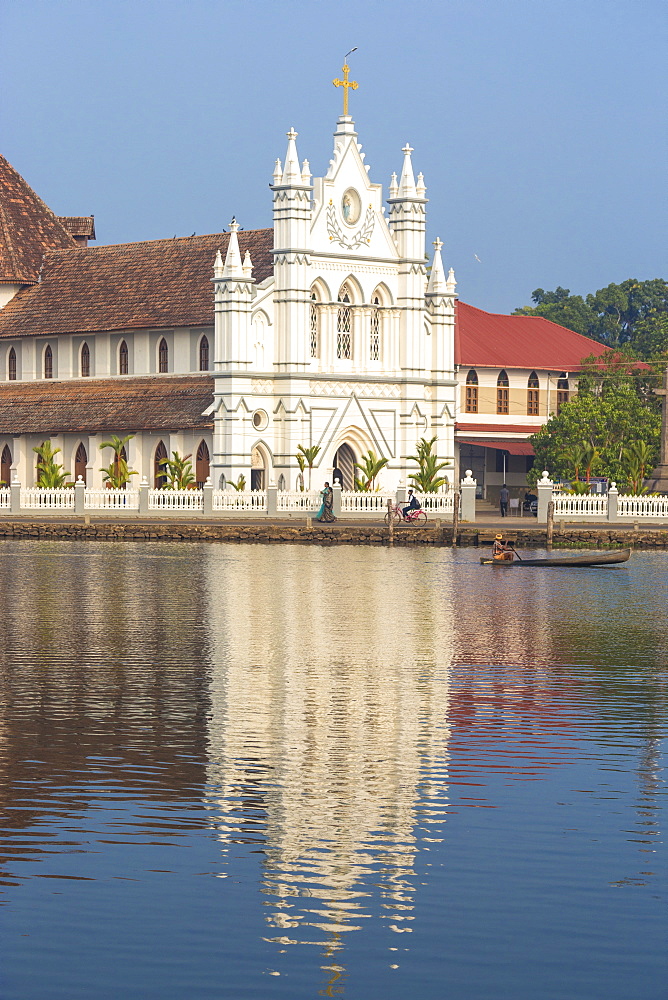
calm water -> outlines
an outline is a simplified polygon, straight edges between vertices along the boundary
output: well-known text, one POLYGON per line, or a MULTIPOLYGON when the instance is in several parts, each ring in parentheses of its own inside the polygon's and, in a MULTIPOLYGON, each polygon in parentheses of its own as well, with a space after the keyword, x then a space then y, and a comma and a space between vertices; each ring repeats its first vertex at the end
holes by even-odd
POLYGON ((665 744, 668 688, 668 553, 634 554, 628 565, 594 570, 495 570, 479 566, 479 551, 201 545, 4 542, 0 574, 0 801, 3 816, 0 852, 0 996, 5 1000, 276 998, 512 1000, 651 1000, 668 997, 665 744))

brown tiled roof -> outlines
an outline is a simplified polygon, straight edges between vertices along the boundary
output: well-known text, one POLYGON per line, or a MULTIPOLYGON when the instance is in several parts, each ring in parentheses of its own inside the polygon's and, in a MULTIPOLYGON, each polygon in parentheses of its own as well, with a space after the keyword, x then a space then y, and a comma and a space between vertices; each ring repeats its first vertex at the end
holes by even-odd
POLYGON ((94 216, 86 216, 84 217, 59 217, 59 220, 66 229, 70 233, 74 236, 86 237, 90 239, 95 239, 94 216))
POLYGON ((206 375, 119 377, 104 379, 87 378, 63 381, 4 382, 0 384, 0 435, 31 434, 126 432, 145 430, 171 430, 212 427, 212 418, 201 415, 213 402, 213 377, 206 375))
MULTIPOLYGON (((195 326, 212 326, 214 321, 212 276, 216 252, 220 249, 224 259, 229 237, 228 233, 53 252, 46 256, 40 285, 20 291, 0 313, 0 338, 147 328, 156 329, 195 326)), ((273 272, 273 229, 239 232, 239 243, 242 255, 248 250, 253 264, 253 277, 259 283, 273 272)))
POLYGON ((0 282, 27 284, 38 282, 44 252, 68 248, 77 249, 76 242, 60 220, 36 194, 4 157, 0 155, 0 282))

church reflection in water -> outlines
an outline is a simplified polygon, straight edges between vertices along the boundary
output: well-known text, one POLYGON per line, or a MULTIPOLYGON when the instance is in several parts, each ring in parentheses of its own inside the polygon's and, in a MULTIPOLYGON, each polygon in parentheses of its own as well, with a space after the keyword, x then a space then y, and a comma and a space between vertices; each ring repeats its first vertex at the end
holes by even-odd
POLYGON ((401 576, 396 576, 397 566, 352 548, 305 553, 300 549, 253 547, 218 562, 211 590, 214 674, 212 679, 209 772, 212 817, 225 853, 232 853, 234 843, 257 843, 265 853, 263 889, 267 896, 268 938, 280 945, 311 942, 332 955, 343 946, 347 932, 359 930, 372 913, 380 914, 393 932, 410 933, 415 898, 417 837, 428 838, 430 823, 443 820, 447 799, 447 718, 452 611, 448 588, 424 590, 420 561, 403 561, 401 576))

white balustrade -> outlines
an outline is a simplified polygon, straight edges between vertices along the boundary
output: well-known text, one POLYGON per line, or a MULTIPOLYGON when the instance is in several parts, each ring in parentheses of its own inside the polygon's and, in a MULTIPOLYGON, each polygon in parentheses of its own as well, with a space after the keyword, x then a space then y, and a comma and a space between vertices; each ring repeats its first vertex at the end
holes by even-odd
POLYGON ((203 507, 203 499, 202 490, 195 490, 150 489, 148 495, 148 510, 188 511, 201 511, 203 507))
MULTIPOLYGON (((341 496, 341 513, 374 513, 382 516, 387 510, 387 504, 388 498, 394 502, 394 494, 378 492, 368 492, 342 491, 341 496)), ((318 507, 320 506, 321 500, 319 500, 318 507)))
POLYGON ((619 495, 617 513, 619 517, 668 519, 668 496, 651 497, 647 496, 623 496, 619 495))
POLYGON ((424 510, 429 513, 436 514, 442 513, 452 515, 454 507, 454 491, 444 493, 431 493, 423 494, 420 499, 421 505, 424 510))
POLYGON ((319 491, 281 491, 279 490, 277 494, 277 511, 304 511, 305 513, 319 510, 322 503, 322 498, 319 491))
POLYGON ((237 511, 262 512, 267 510, 266 490, 237 491, 225 489, 226 490, 213 490, 213 511, 237 511))
POLYGON ((0 488, 0 508, 10 508, 11 504, 11 491, 8 487, 0 488))
POLYGON ((589 517, 607 520, 608 501, 606 496, 584 494, 586 495, 554 495, 554 517, 589 517))
POLYGON ((21 507, 27 509, 75 510, 75 488, 54 488, 28 487, 21 489, 21 507))
POLYGON ((88 510, 138 510, 139 504, 139 491, 135 489, 107 488, 98 489, 86 488, 84 496, 84 508, 88 510))

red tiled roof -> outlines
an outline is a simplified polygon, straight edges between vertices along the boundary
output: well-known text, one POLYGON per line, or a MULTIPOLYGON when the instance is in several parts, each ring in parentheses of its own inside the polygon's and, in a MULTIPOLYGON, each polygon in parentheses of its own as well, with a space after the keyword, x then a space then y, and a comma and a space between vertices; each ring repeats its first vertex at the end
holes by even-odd
MULTIPOLYGON (((224 259, 229 237, 227 233, 54 252, 46 256, 40 285, 19 292, 0 313, 0 338, 148 328, 155 329, 196 326, 213 326, 214 318, 212 277, 216 252, 220 249, 224 259)), ((253 265, 253 277, 259 283, 273 272, 273 229, 239 232, 239 243, 242 256, 248 249, 253 265)))
POLYGON ((0 282, 23 284, 29 284, 37 282, 45 252, 69 248, 77 250, 77 243, 59 219, 36 194, 4 157, 0 155, 0 282))
POLYGON ((459 301, 456 305, 455 347, 455 363, 467 367, 517 368, 573 371, 579 368, 582 359, 592 354, 600 355, 608 349, 602 344, 541 317, 492 314, 459 301))
POLYGON ((63 381, 0 382, 0 435, 31 434, 126 432, 145 430, 170 430, 211 427, 213 420, 201 414, 213 403, 213 377, 205 375, 118 377, 105 379, 87 378, 63 381))

